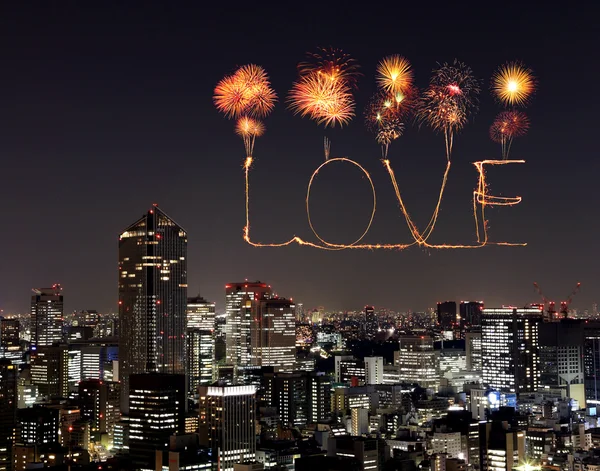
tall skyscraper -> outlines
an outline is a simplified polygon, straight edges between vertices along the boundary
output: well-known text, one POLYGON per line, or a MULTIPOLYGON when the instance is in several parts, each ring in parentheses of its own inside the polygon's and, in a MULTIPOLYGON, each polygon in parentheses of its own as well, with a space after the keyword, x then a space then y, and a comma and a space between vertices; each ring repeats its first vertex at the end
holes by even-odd
POLYGON ((257 366, 272 366, 277 371, 292 371, 295 367, 295 355, 296 351, 295 342, 295 333, 294 304, 289 300, 282 298, 262 299, 255 304, 255 314, 251 322, 251 364, 257 366))
POLYGON ((255 417, 256 399, 256 388, 252 385, 244 386, 200 386, 200 422, 207 434, 202 439, 203 443, 212 449, 213 456, 217 458, 218 464, 218 471, 229 471, 233 469, 235 463, 255 459, 256 445, 255 417))
POLYGON ((433 338, 427 336, 405 335, 399 336, 399 351, 394 352, 394 364, 398 366, 400 381, 408 383, 415 383, 424 388, 433 389, 436 393, 439 387, 438 363, 437 354, 434 350, 434 345, 433 338))
POLYGON ((365 365, 365 384, 369 385, 376 384, 383 384, 383 371, 384 367, 383 363, 383 357, 365 357, 364 361, 365 365))
POLYGON ((365 325, 364 323, 365 334, 367 338, 373 338, 376 336, 378 329, 378 323, 376 314, 373 306, 365 306, 364 313, 365 311, 365 325))
POLYGON ((474 331, 466 332, 465 337, 466 363, 466 369, 469 371, 482 371, 481 341, 482 335, 480 330, 478 331, 474 331))
POLYGON ((122 385, 121 408, 126 415, 129 410, 129 375, 150 372, 169 374, 185 374, 187 281, 187 232, 155 205, 144 215, 121 233, 119 239, 119 366, 122 385))
POLYGON ((439 324, 443 330, 452 330, 456 323, 456 318, 457 310, 455 301, 447 301, 443 302, 437 302, 437 315, 439 324))
POLYGON ((11 471, 12 454, 11 456, 14 435, 15 435, 17 405, 17 379, 18 371, 17 366, 13 365, 9 360, 4 359, 0 359, 0 471, 11 471))
POLYGON ((495 309, 484 309, 482 317, 482 354, 483 380, 484 386, 500 391, 513 393, 534 392, 538 389, 540 382, 539 327, 543 317, 543 313, 541 309, 521 308, 499 308, 495 309))
POLYGON ((187 365, 188 371, 188 391, 191 397, 197 398, 198 392, 198 386, 201 384, 209 384, 213 382, 213 376, 216 372, 216 368, 213 369, 214 363, 214 350, 215 340, 213 331, 203 330, 196 328, 188 329, 187 330, 187 349, 188 361, 187 365))
POLYGON ((34 294, 31 298, 31 345, 33 350, 41 346, 49 346, 62 340, 63 316, 63 297, 61 293, 62 289, 59 284, 55 284, 50 288, 45 288, 33 289, 34 294))
POLYGON ((461 301, 459 306, 460 324, 461 328, 464 327, 468 328, 477 327, 481 326, 481 314, 485 304, 481 301, 461 301))
POLYGON ((215 302, 210 302, 198 295, 199 296, 188 298, 187 303, 187 328, 192 330, 192 328, 209 331, 214 331, 216 323, 215 314, 215 302))
POLYGON ((90 435, 91 440, 97 442, 104 441, 112 446, 114 442, 114 429, 116 424, 120 419, 119 399, 120 383, 114 382, 103 381, 95 379, 81 381, 78 385, 78 392, 82 418, 90 422, 90 435))
POLYGON ((266 283, 255 282, 230 283, 226 285, 226 312, 227 316, 226 325, 226 362, 236 367, 251 364, 251 325, 253 310, 256 311, 256 305, 259 300, 267 298, 271 296, 271 288, 266 283))
POLYGON ((57 344, 52 346, 40 346, 33 352, 31 360, 31 379, 32 383, 38 386, 39 394, 51 398, 67 398, 69 391, 69 354, 67 344, 57 344))

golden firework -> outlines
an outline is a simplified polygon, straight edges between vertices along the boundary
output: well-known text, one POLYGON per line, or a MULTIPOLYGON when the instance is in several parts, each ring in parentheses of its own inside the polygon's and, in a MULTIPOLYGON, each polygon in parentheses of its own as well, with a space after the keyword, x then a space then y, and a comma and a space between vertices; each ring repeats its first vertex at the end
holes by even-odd
POLYGON ((265 128, 261 122, 247 116, 242 116, 237 122, 235 132, 243 139, 246 151, 247 158, 251 159, 253 152, 255 138, 264 134, 265 128))
POLYGON ((413 74, 409 61, 403 57, 398 55, 392 55, 383 59, 377 66, 377 82, 380 88, 401 98, 401 94, 411 87, 413 80, 413 74))
POLYGON ((500 103, 509 106, 525 106, 536 87, 536 81, 531 70, 516 62, 511 62, 500 67, 496 72, 492 78, 492 91, 500 103))

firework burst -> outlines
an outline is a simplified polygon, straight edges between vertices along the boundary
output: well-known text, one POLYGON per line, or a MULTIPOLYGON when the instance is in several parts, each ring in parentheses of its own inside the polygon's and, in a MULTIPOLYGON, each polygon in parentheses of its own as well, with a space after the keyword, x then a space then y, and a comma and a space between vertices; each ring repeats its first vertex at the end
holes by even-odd
POLYGON ((339 49, 333 48, 318 48, 317 52, 313 53, 307 53, 308 60, 297 65, 300 76, 312 75, 314 73, 323 75, 331 80, 339 80, 351 87, 356 87, 358 79, 361 75, 359 71, 360 67, 356 61, 348 54, 339 49))
POLYGON ((244 115, 258 117, 265 117, 273 110, 277 97, 270 84, 268 76, 263 68, 252 63, 241 67, 233 74, 222 79, 215 88, 213 99, 216 108, 229 118, 237 118, 244 115))
POLYGON ((303 117, 308 116, 319 124, 323 124, 327 127, 337 124, 342 126, 348 123, 354 115, 355 104, 352 94, 346 85, 341 80, 331 80, 326 75, 315 73, 304 75, 294 83, 288 97, 289 107, 295 114, 299 114, 303 117))
POLYGON ((377 66, 377 81, 378 85, 381 89, 394 95, 404 93, 412 86, 413 78, 413 74, 409 61, 403 57, 398 55, 392 55, 383 59, 377 66))
POLYGON ((262 122, 244 115, 243 117, 239 118, 236 124, 235 133, 241 136, 244 142, 247 157, 251 157, 253 153, 255 138, 264 134, 265 128, 262 122))
POLYGON ((493 141, 501 144, 503 159, 507 159, 509 154, 513 139, 525 135, 527 132, 530 124, 527 116, 523 113, 519 111, 505 111, 498 115, 490 128, 490 136, 493 141))
POLYGON ((478 106, 478 97, 480 90, 480 82, 473 74, 471 68, 459 61, 455 60, 452 64, 444 63, 441 67, 434 71, 431 81, 431 85, 441 91, 445 91, 448 96, 462 109, 465 115, 475 112, 478 106))
POLYGON ((496 72, 492 78, 492 91, 498 101, 506 106, 525 106, 536 87, 536 80, 532 73, 532 71, 521 64, 517 62, 511 62, 500 67, 496 72))

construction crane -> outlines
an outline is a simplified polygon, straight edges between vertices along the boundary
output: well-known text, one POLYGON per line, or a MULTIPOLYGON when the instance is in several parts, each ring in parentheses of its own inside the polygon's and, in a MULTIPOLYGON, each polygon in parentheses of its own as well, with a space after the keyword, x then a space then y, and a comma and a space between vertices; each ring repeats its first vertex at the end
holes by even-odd
MULTIPOLYGON (((546 320, 550 322, 556 320, 556 316, 557 312, 555 306, 555 302, 550 300, 546 297, 538 283, 534 281, 533 285, 536 292, 541 296, 543 300, 544 306, 546 306, 546 320)), ((568 318, 568 308, 571 303, 573 298, 578 292, 582 283, 578 282, 576 286, 566 300, 561 302, 560 314, 562 314, 564 318, 568 318)))

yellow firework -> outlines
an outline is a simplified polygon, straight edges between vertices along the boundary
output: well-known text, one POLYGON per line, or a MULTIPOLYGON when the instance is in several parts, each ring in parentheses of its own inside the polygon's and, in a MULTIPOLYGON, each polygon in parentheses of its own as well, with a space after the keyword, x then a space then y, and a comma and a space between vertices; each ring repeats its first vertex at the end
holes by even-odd
POLYGON ((377 82, 380 88, 395 95, 400 94, 411 87, 413 80, 413 75, 409 61, 403 57, 398 55, 392 55, 383 59, 377 66, 377 82))
POLYGON ((251 159, 253 153, 255 138, 260 136, 264 133, 265 129, 264 125, 259 121, 244 115, 243 117, 239 118, 236 125, 236 133, 242 137, 246 151, 247 158, 251 159))
POLYGON ((524 106, 536 88, 536 80, 532 74, 531 70, 516 62, 511 62, 502 66, 497 70, 492 79, 492 91, 500 102, 508 106, 524 106))

